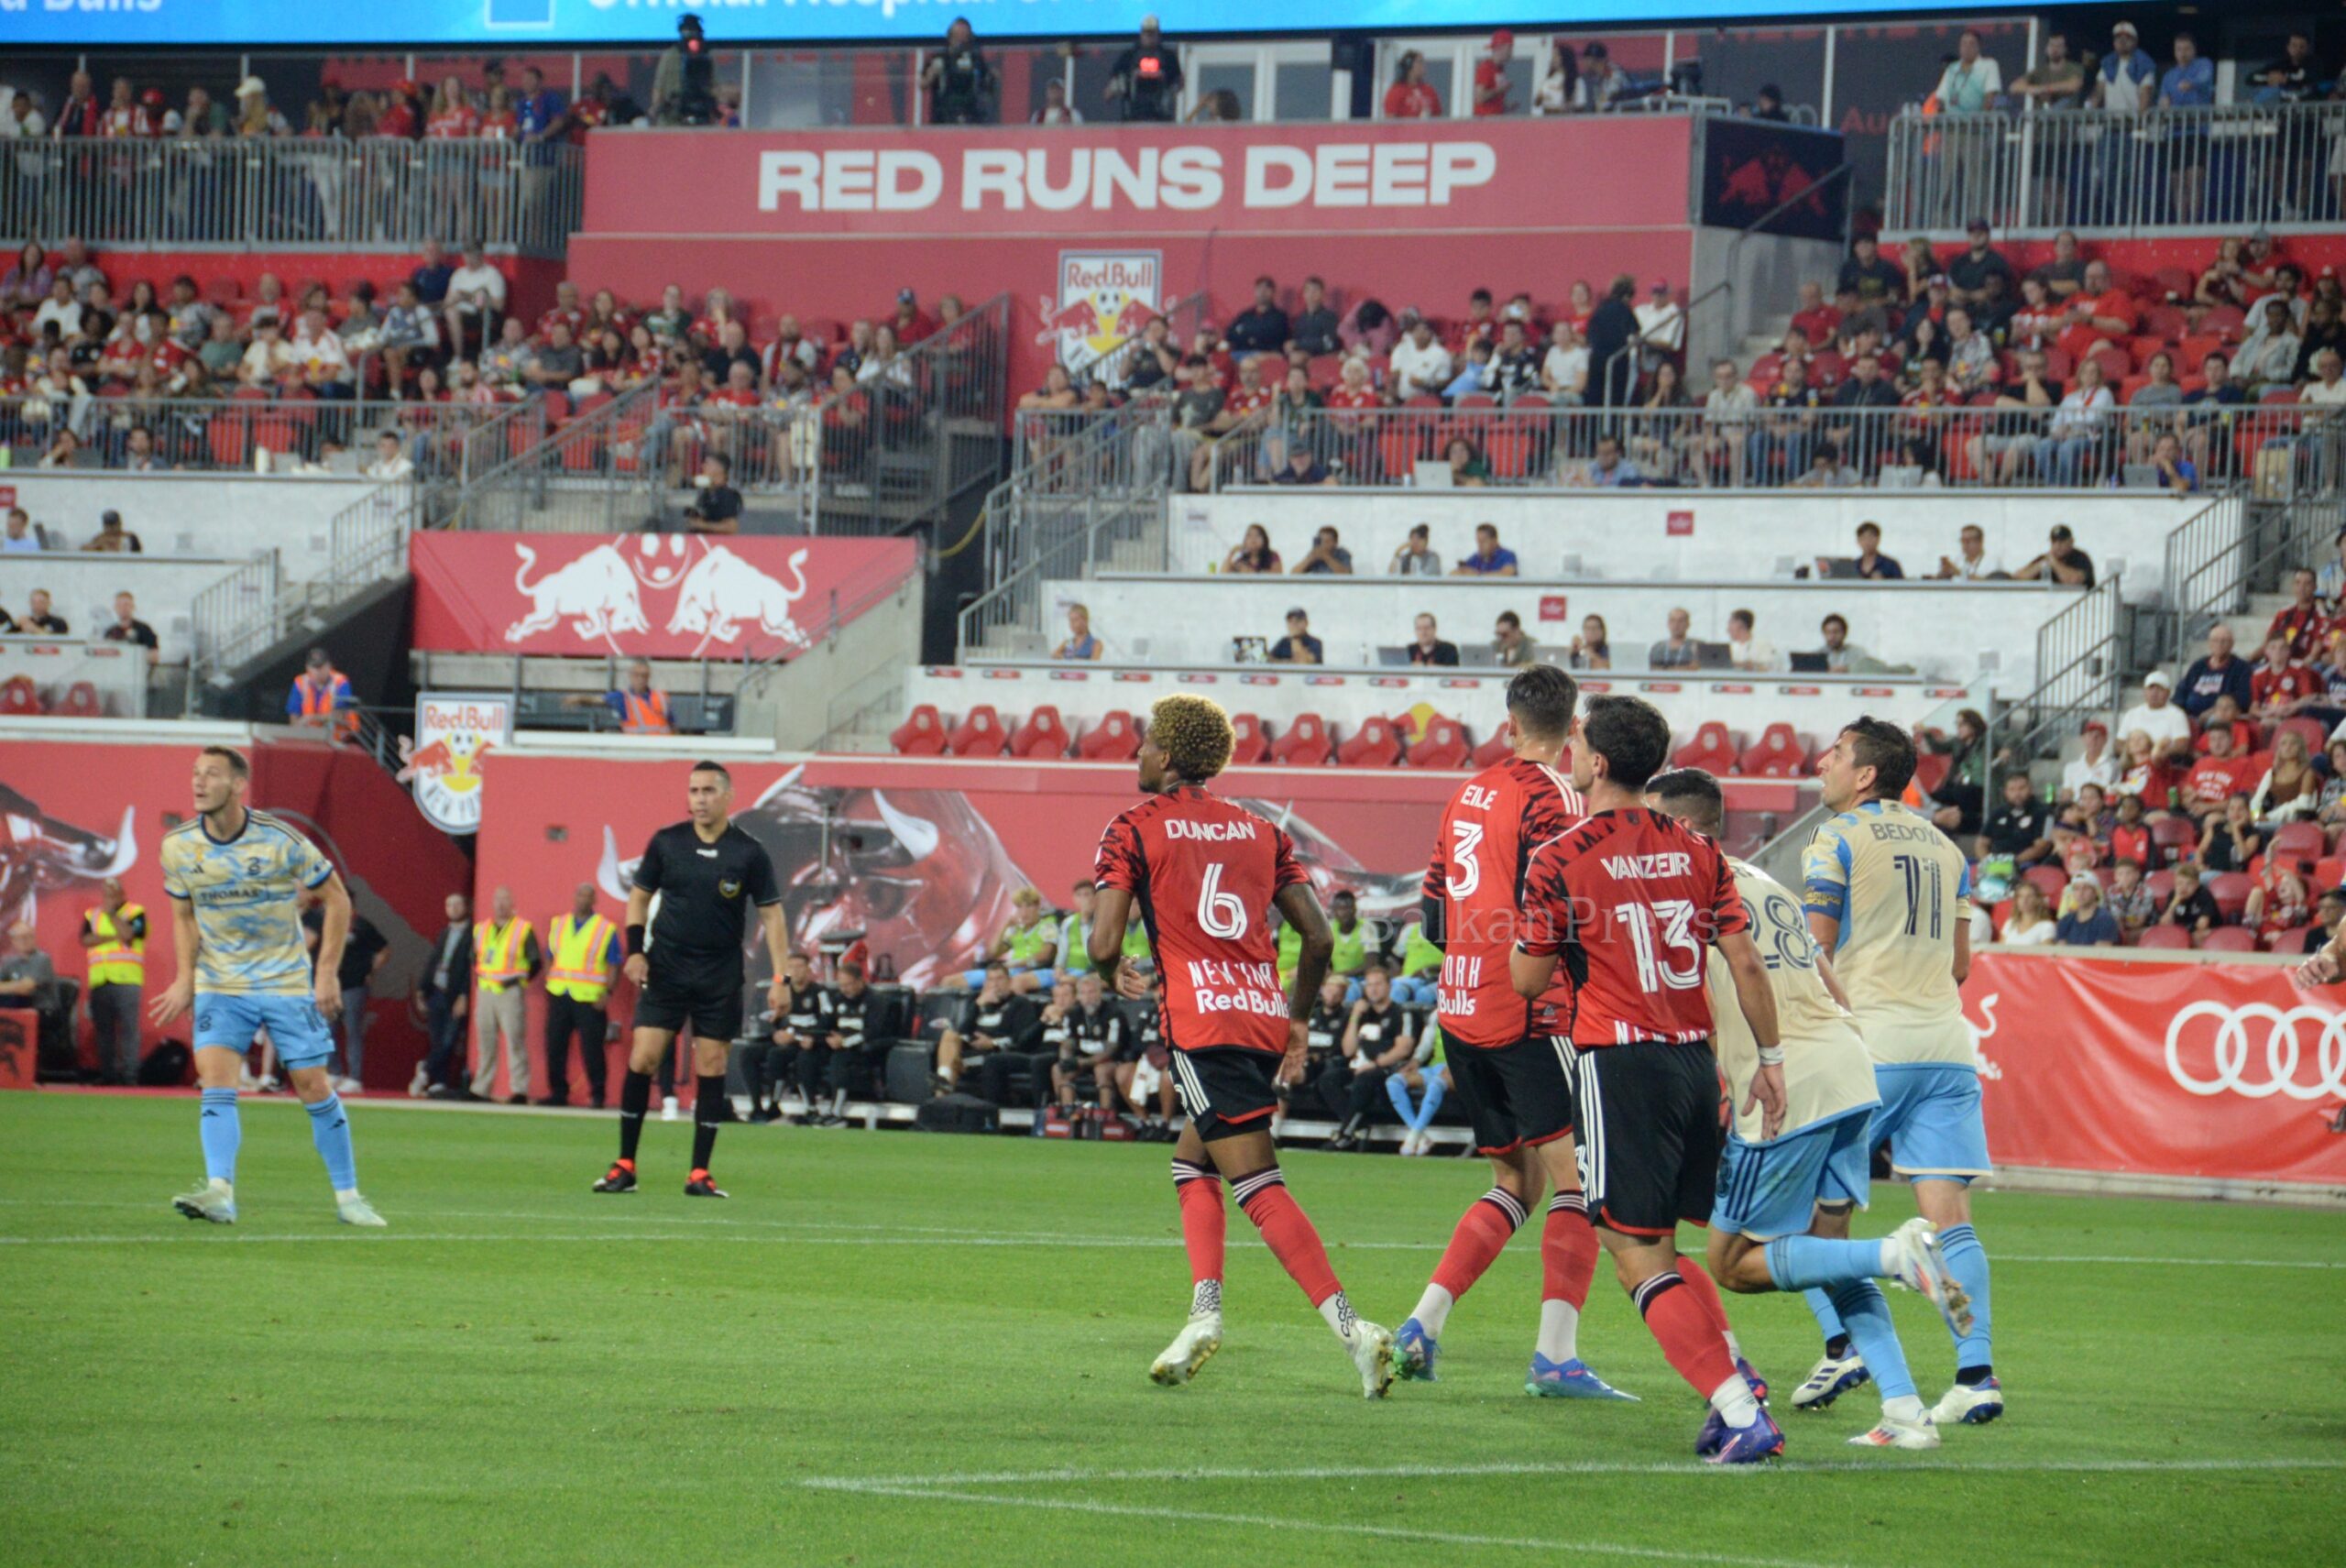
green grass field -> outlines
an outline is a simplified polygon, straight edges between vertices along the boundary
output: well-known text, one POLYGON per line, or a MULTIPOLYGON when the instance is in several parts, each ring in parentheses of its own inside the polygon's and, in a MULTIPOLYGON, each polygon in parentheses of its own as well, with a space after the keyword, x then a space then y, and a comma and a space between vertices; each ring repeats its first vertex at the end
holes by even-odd
MULTIPOLYGON (((1787 1461, 1765 1472, 1713 1472, 1690 1457, 1701 1411, 1603 1271, 1583 1330, 1584 1354, 1641 1405, 1538 1402, 1518 1391, 1536 1315, 1537 1238, 1522 1236, 1451 1318, 1442 1381, 1367 1404, 1333 1339, 1233 1211, 1224 1352, 1185 1390, 1152 1387, 1145 1369, 1183 1319, 1189 1284, 1162 1148, 731 1126, 716 1162, 731 1203, 687 1202, 679 1192, 688 1125, 647 1130, 644 1191, 619 1200, 587 1192, 611 1150, 608 1121, 509 1113, 354 1109, 363 1185, 394 1228, 365 1234, 338 1228, 302 1117, 282 1103, 247 1104, 237 1227, 191 1225, 166 1204, 200 1169, 192 1100, 0 1095, 0 1266, 11 1339, 0 1381, 0 1560, 12 1564, 839 1564, 1342 1563, 1351 1568, 1485 1561, 1511 1549, 1582 1558, 1779 1564, 2331 1563, 2346 1484, 2344 1226, 2336 1215, 2211 1205, 1983 1194, 1977 1224, 1995 1263, 1997 1359, 2011 1414, 1923 1456, 1845 1448, 1876 1409, 1869 1390, 1786 1426, 1787 1461)), ((1485 1186, 1481 1163, 1294 1153, 1288 1170, 1360 1310, 1389 1326, 1407 1314, 1460 1209, 1485 1186)), ((1728 1298, 1748 1352, 1786 1394, 1815 1356, 1814 1327, 1796 1298, 1728 1298)), ((1927 1398, 1949 1377, 1950 1346, 1928 1307, 1900 1292, 1892 1299, 1927 1398)), ((1884 1189, 1859 1234, 1878 1234, 1913 1212, 1902 1190, 1884 1189)))

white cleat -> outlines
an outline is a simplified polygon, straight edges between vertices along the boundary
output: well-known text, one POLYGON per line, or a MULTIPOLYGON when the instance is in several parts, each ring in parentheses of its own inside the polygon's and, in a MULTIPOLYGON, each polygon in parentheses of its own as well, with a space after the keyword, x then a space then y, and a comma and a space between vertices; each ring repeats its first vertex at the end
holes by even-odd
POLYGON ((661 1120, 665 1123, 674 1123, 679 1119, 680 1112, 680 1105, 678 1098, 673 1094, 663 1097, 661 1113, 661 1120))
POLYGON ((1959 1338, 1970 1332, 1973 1318, 1967 1294, 1947 1271, 1935 1230, 1927 1221, 1918 1216, 1899 1226, 1890 1238, 1895 1249, 1895 1280, 1930 1299, 1954 1335, 1959 1338))
POLYGON ((363 1084, 355 1078, 346 1076, 333 1080, 333 1086, 337 1095, 356 1095, 363 1092, 363 1084))
POLYGON ((1390 1331, 1364 1320, 1356 1320, 1349 1351, 1362 1379, 1364 1398, 1374 1399, 1385 1398, 1395 1376, 1393 1335, 1390 1331))
POLYGON ((172 1205, 175 1211, 187 1218, 222 1224, 233 1224, 237 1217, 232 1190, 207 1183, 173 1199, 172 1205))
POLYGON ((1827 1408, 1843 1394, 1872 1379, 1860 1356, 1852 1349, 1848 1354, 1837 1357, 1828 1354, 1822 1358, 1806 1379, 1791 1396, 1791 1405, 1795 1411, 1813 1412, 1827 1408))
POLYGON ((1931 1415, 1938 1425, 1946 1426, 1959 1423, 1979 1425, 1998 1420, 2004 1412, 2004 1399, 1999 1381, 1991 1377, 1980 1384, 1969 1386, 1959 1384, 1953 1386, 1933 1409, 1931 1415))
POLYGON ((408 1094, 410 1098, 423 1098, 429 1087, 429 1080, 425 1067, 420 1063, 416 1069, 408 1087, 408 1094))
POLYGON ((1884 1414, 1873 1429, 1847 1440, 1850 1446, 1898 1449, 1914 1451, 1937 1449, 1941 1444, 1935 1423, 1927 1415, 1920 1421, 1902 1420, 1884 1414))
POLYGON ((387 1223, 364 1198, 354 1194, 351 1198, 337 1201, 337 1217, 342 1223, 367 1228, 387 1228, 387 1223))
POLYGON ((1149 1374, 1153 1381, 1167 1387, 1185 1385, 1222 1346, 1222 1319, 1218 1311, 1193 1315, 1171 1343, 1152 1365, 1149 1374))

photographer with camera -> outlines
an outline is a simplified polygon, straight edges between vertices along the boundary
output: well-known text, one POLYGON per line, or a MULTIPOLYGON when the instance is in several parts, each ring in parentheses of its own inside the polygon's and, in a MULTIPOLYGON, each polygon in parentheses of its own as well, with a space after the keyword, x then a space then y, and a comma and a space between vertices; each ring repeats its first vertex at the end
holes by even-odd
POLYGON ((706 43, 699 16, 688 13, 677 21, 678 43, 660 58, 653 79, 652 119, 660 126, 710 126, 718 121, 718 107, 714 89, 714 61, 706 43))
POLYGON ((1174 121, 1184 78, 1177 50, 1162 41, 1158 19, 1153 15, 1142 17, 1136 43, 1125 49, 1113 63, 1105 95, 1120 104, 1125 121, 1174 121))
POLYGON ((940 50, 929 58, 922 71, 922 83, 930 94, 930 123, 939 125, 973 125, 992 123, 994 117, 988 104, 996 88, 995 78, 974 38, 973 29, 966 18, 955 18, 950 25, 940 50))

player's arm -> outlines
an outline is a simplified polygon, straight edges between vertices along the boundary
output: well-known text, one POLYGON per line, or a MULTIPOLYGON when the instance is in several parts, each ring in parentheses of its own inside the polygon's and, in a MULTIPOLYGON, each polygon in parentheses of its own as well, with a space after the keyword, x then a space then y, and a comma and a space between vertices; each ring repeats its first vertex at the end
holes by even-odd
POLYGON ((1365 1000, 1354 1003, 1348 1012, 1346 1023, 1340 1040, 1340 1055, 1346 1063, 1354 1063, 1357 1056, 1360 1027, 1365 1004, 1365 1000))
POLYGON ((199 930, 192 901, 182 896, 172 896, 173 945, 179 969, 173 980, 149 1006, 150 1019, 159 1025, 168 1025, 187 1013, 192 1005, 199 948, 199 930))
POLYGON ((1543 844, 1534 851, 1520 880, 1518 916, 1518 937, 1509 954, 1510 981, 1517 993, 1528 1000, 1537 1001, 1548 990, 1565 943, 1570 939, 1570 895, 1551 864, 1543 864, 1543 852, 1551 846, 1543 844), (1565 911, 1566 928, 1559 931, 1553 909, 1565 911))
POLYGON ((1318 898, 1307 882, 1297 880, 1279 887, 1273 903, 1280 915, 1299 933, 1299 949, 1289 997, 1289 1027, 1288 1049, 1277 1075, 1280 1082, 1292 1083, 1300 1080, 1308 1048, 1308 1022, 1314 999, 1324 979, 1332 955, 1332 937, 1318 898))
POLYGON ((342 993, 338 977, 340 960, 348 938, 353 914, 351 899, 338 873, 331 872, 318 888, 323 917, 315 970, 313 996, 320 1013, 330 1017, 338 1014, 342 1006, 342 993))
POLYGON ((1783 1058, 1774 992, 1755 942, 1747 929, 1719 935, 1715 945, 1727 965, 1739 1008, 1758 1044, 1760 1063, 1742 1110, 1748 1113, 1755 1104, 1761 1108, 1763 1138, 1773 1139, 1781 1129, 1785 1113, 1785 1095, 1781 1065, 1783 1058))
POLYGON ((1415 1052, 1415 1042, 1409 1030, 1405 1015, 1398 1025, 1394 1041, 1390 1047, 1377 1060, 1377 1065, 1389 1070, 1400 1069, 1408 1064, 1415 1052))

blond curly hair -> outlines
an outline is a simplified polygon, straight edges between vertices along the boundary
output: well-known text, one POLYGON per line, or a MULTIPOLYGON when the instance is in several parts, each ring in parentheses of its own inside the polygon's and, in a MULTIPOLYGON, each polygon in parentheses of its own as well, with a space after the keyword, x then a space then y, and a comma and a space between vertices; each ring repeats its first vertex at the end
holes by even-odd
POLYGON ((1220 773, 1231 760, 1235 734, 1224 708, 1211 698, 1189 694, 1178 694, 1160 697, 1152 707, 1147 738, 1164 751, 1171 766, 1187 780, 1200 783, 1220 773))

